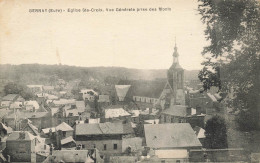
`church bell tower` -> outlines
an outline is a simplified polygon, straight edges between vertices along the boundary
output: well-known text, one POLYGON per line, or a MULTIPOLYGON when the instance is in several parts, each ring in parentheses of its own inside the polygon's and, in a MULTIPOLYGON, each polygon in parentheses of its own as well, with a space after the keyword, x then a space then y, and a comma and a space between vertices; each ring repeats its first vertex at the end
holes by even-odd
POLYGON ((174 51, 172 57, 173 55, 173 62, 167 73, 168 82, 172 88, 173 94, 174 99, 171 100, 171 105, 185 105, 185 101, 184 86, 184 69, 180 66, 178 58, 179 56, 178 50, 176 44, 175 42, 175 44, 174 51))

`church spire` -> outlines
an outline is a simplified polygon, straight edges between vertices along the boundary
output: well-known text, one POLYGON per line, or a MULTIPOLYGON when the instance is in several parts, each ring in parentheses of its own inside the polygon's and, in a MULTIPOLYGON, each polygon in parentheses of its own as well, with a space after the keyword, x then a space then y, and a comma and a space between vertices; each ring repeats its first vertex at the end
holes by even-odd
POLYGON ((176 36, 175 38, 175 44, 173 56, 173 63, 178 63, 178 57, 179 55, 177 51, 176 40, 176 36))

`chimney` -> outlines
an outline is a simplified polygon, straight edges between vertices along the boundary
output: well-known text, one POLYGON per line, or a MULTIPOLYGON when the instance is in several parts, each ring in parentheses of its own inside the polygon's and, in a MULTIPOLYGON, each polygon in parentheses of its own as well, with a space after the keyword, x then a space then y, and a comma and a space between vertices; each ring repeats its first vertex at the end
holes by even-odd
POLYGON ((191 107, 188 107, 187 110, 187 115, 191 115, 191 109, 192 111, 191 107))
POLYGON ((149 108, 149 114, 151 114, 153 109, 154 108, 149 108))
POLYGON ((19 139, 24 140, 25 138, 25 132, 19 132, 19 139))

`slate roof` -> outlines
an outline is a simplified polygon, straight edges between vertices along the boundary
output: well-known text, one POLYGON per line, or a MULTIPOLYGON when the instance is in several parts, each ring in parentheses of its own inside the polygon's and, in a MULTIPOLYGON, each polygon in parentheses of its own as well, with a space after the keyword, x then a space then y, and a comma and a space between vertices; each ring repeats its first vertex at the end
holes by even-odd
MULTIPOLYGON (((23 112, 17 111, 17 113, 16 113, 18 118, 22 119, 39 118, 46 117, 48 116, 48 112, 23 112)), ((7 119, 11 119, 13 118, 14 120, 15 116, 15 113, 13 113, 11 114, 6 116, 5 118, 7 119)))
POLYGON ((28 124, 24 127, 23 132, 25 129, 25 128, 29 127, 34 134, 32 135, 36 136, 39 135, 38 130, 38 128, 32 124, 31 123, 29 119, 27 123, 28 124))
POLYGON ((2 101, 13 101, 20 95, 16 94, 9 94, 5 96, 2 98, 2 101))
POLYGON ((35 139, 35 136, 34 136, 30 133, 26 131, 15 131, 11 133, 7 139, 7 141, 11 141, 26 140, 31 140, 35 139), (24 133, 24 139, 21 139, 20 137, 20 133, 24 133))
POLYGON ((114 118, 119 117, 122 116, 120 117, 126 116, 130 116, 131 114, 126 111, 122 108, 115 108, 113 109, 106 109, 105 112, 105 118, 114 118))
POLYGON ((109 95, 99 95, 98 103, 99 102, 110 102, 109 95))
POLYGON ((186 107, 187 108, 186 106, 179 105, 176 105, 172 106, 169 108, 162 111, 162 114, 173 115, 171 116, 185 117, 187 115, 187 111, 186 107))
POLYGON ((159 98, 164 88, 167 81, 165 80, 167 79, 161 79, 159 80, 151 80, 153 81, 147 80, 121 80, 118 84, 132 85, 129 91, 130 91, 133 96, 147 97, 152 98, 159 98))
POLYGON ((113 123, 107 122, 108 123, 104 123, 86 124, 77 124, 76 127, 76 135, 107 135, 124 134, 129 134, 134 133, 133 129, 131 126, 131 124, 113 123))
POLYGON ((146 143, 148 147, 157 149, 168 148, 176 148, 195 147, 200 147, 202 146, 200 142, 196 136, 193 129, 191 127, 189 123, 171 123, 169 124, 145 124, 144 127, 145 133, 146 143))
POLYGON ((9 110, 4 109, 0 109, 0 118, 6 117, 8 115, 14 111, 7 109, 9 110))
POLYGON ((53 128, 48 128, 42 129, 42 132, 45 134, 49 133, 50 129, 52 130, 52 133, 56 131, 55 127, 51 127, 53 128))
POLYGON ((73 131, 74 129, 66 123, 64 122, 60 124, 56 127, 57 132, 58 130, 65 131, 73 131))
POLYGON ((74 142, 76 144, 75 140, 71 137, 73 136, 70 136, 61 140, 61 145, 68 144, 66 143, 74 142))

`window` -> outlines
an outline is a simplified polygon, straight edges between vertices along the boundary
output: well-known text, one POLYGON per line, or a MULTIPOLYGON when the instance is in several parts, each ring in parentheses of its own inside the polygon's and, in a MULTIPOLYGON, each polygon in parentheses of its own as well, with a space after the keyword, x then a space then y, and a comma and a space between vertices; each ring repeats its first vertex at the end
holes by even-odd
POLYGON ((66 131, 63 131, 62 133, 63 137, 66 137, 66 131))
POLYGON ((82 145, 83 150, 85 147, 85 145, 82 145))
POLYGON ((117 144, 114 144, 114 150, 117 150, 117 144))
POLYGON ((107 148, 106 144, 104 144, 104 150, 108 149, 107 148))

